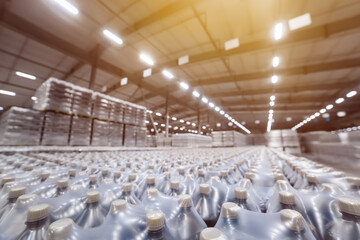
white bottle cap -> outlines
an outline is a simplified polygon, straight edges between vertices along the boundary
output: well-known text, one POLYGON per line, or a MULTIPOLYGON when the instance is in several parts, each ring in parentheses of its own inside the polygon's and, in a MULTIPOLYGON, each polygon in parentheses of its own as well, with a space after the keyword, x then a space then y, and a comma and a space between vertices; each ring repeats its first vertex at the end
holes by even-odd
POLYGON ((8 199, 12 199, 17 198, 22 195, 25 194, 26 190, 26 188, 24 187, 14 187, 16 188, 12 188, 9 192, 8 195, 8 199))
POLYGON ((128 176, 128 180, 130 181, 134 181, 135 180, 137 175, 134 173, 130 173, 128 176))
POLYGON ((295 205, 295 195, 292 193, 288 191, 280 191, 279 194, 279 199, 280 203, 290 205, 295 205))
POLYGON ((254 178, 255 176, 253 172, 249 172, 249 171, 245 173, 245 178, 249 179, 250 180, 254 178))
POLYGON ((229 173, 225 170, 221 170, 220 173, 221 178, 222 177, 226 177, 228 174, 229 173))
POLYGON ((199 187, 199 192, 202 194, 209 194, 211 189, 209 184, 200 184, 199 187))
POLYGON ((158 190, 155 188, 150 188, 148 189, 147 189, 146 193, 148 197, 152 198, 156 198, 158 195, 158 190))
POLYGON ((180 184, 180 182, 178 181, 171 181, 170 184, 170 188, 175 190, 179 190, 180 184))
POLYGON ((280 173, 276 173, 274 176, 274 178, 276 181, 279 180, 284 180, 284 178, 283 174, 280 173))
POLYGON ((187 194, 182 194, 184 195, 180 195, 178 199, 178 203, 181 208, 188 208, 192 206, 192 201, 191 196, 187 194))
POLYGON ((2 185, 3 185, 9 182, 14 182, 15 180, 15 178, 13 177, 3 177, 2 180, 2 185))
POLYGON ((131 166, 131 162, 127 162, 126 165, 127 168, 130 168, 131 166))
POLYGON ((164 172, 164 176, 169 179, 170 179, 171 175, 171 173, 169 172, 164 172))
POLYGON ((239 207, 238 205, 232 202, 225 202, 222 206, 222 208, 221 213, 224 218, 231 219, 236 219, 238 217, 238 213, 239 207))
POLYGON ((99 202, 100 198, 100 194, 99 191, 95 190, 91 190, 87 192, 86 197, 86 202, 89 203, 95 203, 99 202))
POLYGON ((164 172, 168 171, 168 167, 167 166, 163 166, 162 169, 163 173, 164 172))
POLYGON ((68 171, 68 175, 72 177, 76 175, 76 169, 71 169, 68 171))
POLYGON ((47 179, 50 175, 50 172, 43 172, 40 174, 40 178, 43 180, 47 179))
POLYGON ((132 188, 132 183, 123 183, 122 186, 122 191, 125 192, 131 192, 132 188))
POLYGON ((115 171, 114 170, 113 175, 115 178, 119 178, 121 176, 121 172, 119 171, 115 171))
POLYGON ((97 171, 97 168, 96 167, 92 167, 91 169, 91 173, 93 173, 97 171))
POLYGON ((216 228, 206 228, 202 230, 200 236, 200 240, 226 240, 226 238, 220 230, 216 228))
POLYGON ((27 214, 27 222, 34 222, 47 218, 48 216, 50 206, 47 204, 40 204, 36 205, 29 207, 27 214))
POLYGON ((342 197, 337 200, 341 212, 357 216, 360 216, 360 201, 356 199, 342 197))
POLYGON ((235 197, 236 199, 243 200, 247 200, 247 190, 243 188, 239 187, 237 187, 234 189, 235 197))
POLYGON ((165 218, 163 212, 158 210, 159 211, 151 211, 146 214, 146 223, 149 231, 158 231, 164 228, 165 222, 165 218))
POLYGON ((151 185, 155 184, 155 177, 153 176, 148 176, 146 179, 146 183, 149 185, 151 185))
POLYGON ((87 168, 86 164, 85 166, 84 164, 81 168, 82 171, 85 171, 87 168))
POLYGON ((108 169, 103 169, 102 172, 102 176, 107 176, 109 171, 108 169))
POLYGON ((309 183, 313 183, 314 184, 318 183, 318 180, 316 176, 314 175, 308 174, 307 176, 307 180, 309 183))
POLYGON ((127 204, 126 200, 122 199, 118 199, 120 200, 116 200, 112 201, 111 206, 111 212, 114 213, 123 211, 127 208, 127 204))
POLYGON ((57 181, 57 187, 60 188, 64 188, 68 187, 68 180, 66 179, 61 179, 57 181))
POLYGON ((49 226, 47 234, 47 239, 50 240, 62 240, 67 239, 70 237, 73 230, 73 225, 74 223, 72 219, 68 218, 64 218, 54 222, 49 226))
POLYGON ((205 173, 204 169, 199 169, 198 172, 198 176, 204 176, 205 174, 205 173))
POLYGON ((178 170, 179 174, 183 175, 185 173, 185 169, 182 167, 181 166, 178 170))
POLYGON ((285 180, 277 180, 276 182, 276 186, 278 190, 285 190, 290 188, 291 186, 289 182, 285 180))
POLYGON ((251 185, 251 183, 249 179, 245 178, 241 179, 240 178, 239 185, 246 189, 249 189, 251 185))
POLYGON ((89 176, 89 180, 91 184, 93 184, 97 182, 97 178, 98 178, 96 174, 93 174, 89 176))
POLYGON ((286 209, 282 210, 281 209, 280 214, 281 220, 283 223, 289 230, 297 232, 301 232, 305 227, 305 223, 303 218, 301 214, 298 212, 294 210, 286 209))

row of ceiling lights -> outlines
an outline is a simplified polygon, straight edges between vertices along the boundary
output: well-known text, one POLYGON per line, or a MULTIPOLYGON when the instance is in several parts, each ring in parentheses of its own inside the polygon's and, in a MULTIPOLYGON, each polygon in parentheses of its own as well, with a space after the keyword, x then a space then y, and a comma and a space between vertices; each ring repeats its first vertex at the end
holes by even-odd
MULTIPOLYGON (((292 130, 296 130, 309 122, 314 119, 320 116, 320 114, 324 114, 327 111, 333 109, 334 105, 332 104, 330 104, 323 108, 309 117, 308 117, 304 120, 292 128, 292 130)), ((351 91, 346 94, 346 98, 350 98, 356 95, 357 93, 358 92, 354 90, 352 91, 351 91)), ((335 102, 336 104, 340 104, 345 101, 345 98, 338 98, 335 102)))

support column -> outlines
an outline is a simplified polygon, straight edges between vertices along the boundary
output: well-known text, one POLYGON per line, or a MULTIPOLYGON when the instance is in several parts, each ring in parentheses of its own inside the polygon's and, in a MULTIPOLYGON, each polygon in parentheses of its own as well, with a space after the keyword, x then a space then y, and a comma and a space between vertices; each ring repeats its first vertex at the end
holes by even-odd
POLYGON ((197 113, 197 121, 198 129, 198 133, 199 135, 201 131, 200 116, 200 108, 199 106, 197 113))
POLYGON ((165 111, 165 119, 166 123, 164 124, 166 124, 165 131, 165 135, 167 139, 169 136, 169 130, 168 125, 169 127, 169 118, 168 114, 169 116, 168 109, 169 102, 168 97, 168 92, 166 96, 165 111))

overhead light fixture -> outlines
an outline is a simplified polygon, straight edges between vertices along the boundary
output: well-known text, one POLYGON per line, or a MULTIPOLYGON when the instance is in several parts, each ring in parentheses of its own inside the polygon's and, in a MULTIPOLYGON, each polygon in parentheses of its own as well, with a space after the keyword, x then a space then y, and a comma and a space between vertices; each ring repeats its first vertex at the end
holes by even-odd
POLYGON ((156 112, 156 116, 162 116, 162 114, 158 112, 156 112))
POLYGON ((33 96, 30 98, 34 101, 38 100, 37 99, 37 97, 33 96))
POLYGON ((216 126, 217 127, 221 127, 221 123, 217 123, 216 126))
POLYGON ((344 98, 339 98, 334 102, 337 104, 339 104, 343 102, 344 100, 344 98))
POLYGON ((281 39, 283 35, 283 23, 277 23, 274 28, 274 39, 277 40, 281 39))
POLYGON ((338 111, 340 112, 337 112, 337 116, 340 117, 345 117, 346 116, 346 112, 342 111, 338 111))
POLYGON ((174 75, 170 72, 168 70, 164 69, 162 72, 163 75, 169 79, 173 79, 174 77, 174 75))
POLYGON ((25 73, 17 71, 15 72, 16 74, 17 75, 21 77, 33 80, 36 80, 36 76, 35 76, 25 73))
POLYGON ((329 110, 333 108, 333 106, 334 105, 330 104, 326 106, 326 109, 329 110))
POLYGON ((146 69, 143 71, 143 78, 144 78, 148 77, 152 75, 152 69, 150 68, 146 69))
POLYGON ((16 96, 16 93, 14 92, 9 91, 0 89, 0 94, 2 94, 12 96, 16 96))
POLYGON ((181 89, 182 87, 184 90, 188 90, 189 89, 189 85, 185 82, 180 82, 181 89))
POLYGON ((230 116, 227 114, 223 115, 227 118, 230 116))
POLYGON ((182 65, 188 63, 189 61, 189 56, 187 55, 179 58, 178 59, 178 65, 182 65))
POLYGON ((124 79, 123 77, 120 81, 120 85, 123 86, 127 85, 128 81, 128 79, 126 76, 124 79))
POLYGON ((270 101, 269 104, 270 106, 274 106, 275 104, 275 102, 274 101, 270 101))
POLYGON ((159 124, 156 122, 154 122, 154 125, 157 126, 159 124))
POLYGON ((0 107, 0 111, 1 111, 5 108, 2 107, 0 107))
POLYGON ((181 122, 179 123, 183 123, 186 122, 182 119, 178 120, 181 122))
POLYGON ((292 121, 292 118, 291 117, 287 117, 286 120, 288 122, 292 121))
POLYGON ((272 65, 274 68, 278 67, 280 62, 280 58, 278 56, 274 56, 276 57, 273 57, 272 61, 272 65))
POLYGON ((165 124, 161 124, 161 127, 165 127, 165 124))
POLYGON ((202 97, 201 101, 202 99, 202 102, 207 103, 208 103, 208 99, 206 97, 202 97))
POLYGON ((325 110, 324 108, 320 110, 320 112, 321 114, 326 112, 326 108, 325 110))
POLYGON ((312 115, 311 114, 310 119, 315 119, 315 117, 316 116, 312 115))
POLYGON ((218 111, 216 112, 220 111, 220 108, 216 106, 215 109, 215 111, 218 111))
POLYGON ((278 76, 277 75, 273 75, 271 78, 271 82, 274 84, 278 82, 278 76))
POLYGON ((154 64, 154 60, 148 55, 144 53, 142 53, 141 52, 140 57, 141 60, 149 65, 153 66, 154 64))
POLYGON ((357 93, 357 91, 352 91, 346 94, 347 99, 348 98, 350 98, 356 95, 357 93))
POLYGON ((271 113, 274 113, 274 110, 270 109, 269 112, 269 113, 273 114, 271 113))
POLYGON ((273 94, 270 98, 271 101, 274 101, 276 98, 273 94))
POLYGON ((147 109, 146 112, 147 112, 151 114, 154 113, 152 111, 147 109))
POLYGON ((226 51, 229 50, 239 47, 239 40, 238 38, 234 38, 236 39, 229 40, 224 43, 224 46, 226 51))
POLYGON ((202 129, 206 129, 206 126, 202 126, 202 129))
POLYGON ((192 124, 188 121, 186 121, 186 124, 188 125, 192 124))
POLYGON ((79 10, 73 5, 67 1, 65 0, 53 0, 57 3, 64 8, 64 9, 73 14, 76 15, 79 13, 79 10))
POLYGON ((119 45, 123 44, 123 41, 119 36, 107 29, 105 29, 104 31, 103 29, 103 34, 108 38, 119 45))
POLYGON ((175 121, 178 119, 176 117, 172 117, 172 120, 175 121))
POLYGON ((321 116, 324 118, 329 118, 330 116, 330 114, 329 113, 325 113, 321 116))
POLYGON ((209 105, 210 108, 214 108, 215 104, 214 106, 214 103, 210 102, 209 105))
POLYGON ((260 120, 255 120, 255 124, 258 125, 260 124, 260 120))
POLYGON ((192 92, 192 95, 197 98, 200 96, 200 93, 195 90, 192 92))
POLYGON ((291 31, 310 25, 312 22, 311 17, 309 13, 307 13, 300 16, 293 18, 288 21, 289 28, 291 31))
POLYGON ((221 115, 224 115, 225 112, 222 110, 220 112, 221 115))
POLYGON ((190 124, 194 127, 197 125, 194 123, 190 124))
POLYGON ((317 117, 321 115, 319 114, 321 113, 317 112, 314 114, 316 118, 317 117))
POLYGON ((178 130, 178 127, 176 126, 172 129, 177 130, 178 130))

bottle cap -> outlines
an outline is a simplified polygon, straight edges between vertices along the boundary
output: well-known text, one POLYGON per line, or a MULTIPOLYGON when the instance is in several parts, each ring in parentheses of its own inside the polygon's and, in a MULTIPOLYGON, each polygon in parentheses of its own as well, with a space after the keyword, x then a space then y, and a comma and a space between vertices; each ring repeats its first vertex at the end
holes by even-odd
POLYGON ((19 196, 16 201, 16 205, 19 206, 25 205, 26 204, 34 200, 38 197, 36 194, 26 194, 19 196))
POLYGON ((66 179, 61 179, 57 181, 57 187, 60 188, 64 188, 68 187, 68 180, 66 179))
POLYGON ((40 174, 40 178, 43 180, 47 179, 50 175, 50 172, 43 172, 40 174))
POLYGON ((119 171, 114 171, 113 174, 114 178, 119 178, 121 176, 121 172, 119 171))
POLYGON ((354 186, 359 187, 360 185, 360 178, 358 177, 351 177, 347 178, 347 181, 354 186))
POLYGON ((200 240, 226 240, 226 238, 220 230, 216 228, 206 228, 202 230, 200 236, 200 240))
POLYGON ((89 203, 94 203, 99 202, 100 198, 100 194, 99 191, 95 190, 91 190, 87 192, 86 197, 86 202, 89 203))
POLYGON ((356 199, 342 197, 337 200, 341 212, 357 216, 360 216, 360 201, 356 199))
POLYGON ((198 176, 204 176, 205 174, 205 173, 204 169, 199 169, 198 172, 198 176))
POLYGON ((73 230, 73 225, 74 223, 72 219, 68 218, 64 218, 54 222, 49 226, 47 234, 47 239, 50 240, 60 240, 67 239, 70 237, 73 230))
POLYGON ((245 173, 245 178, 249 179, 250 180, 254 178, 255 176, 253 172, 249 172, 249 171, 245 173))
POLYGON ((15 180, 15 178, 13 177, 3 177, 2 180, 2 185, 3 185, 9 182, 14 182, 15 180))
POLYGON ((228 174, 229 173, 225 170, 221 170, 220 173, 221 178, 222 177, 226 177, 228 174))
POLYGON ((96 174, 93 174, 89 176, 90 183, 93 184, 97 182, 97 178, 98 178, 96 174))
POLYGON ((134 181, 135 180, 137 175, 134 173, 130 173, 128 176, 128 180, 130 181, 134 181))
POLYGON ((237 187, 234 189, 235 197, 236 199, 243 200, 247 200, 247 190, 243 188, 239 187, 237 187))
POLYGON ((50 208, 48 204, 39 204, 37 205, 36 205, 29 207, 27 214, 27 222, 35 222, 44 219, 48 217, 49 209, 50 208))
POLYGON ((131 192, 132 188, 132 183, 123 183, 122 186, 122 191, 125 192, 131 192))
POLYGON ((192 201, 191 196, 187 194, 182 194, 184 195, 180 195, 178 199, 178 203, 181 208, 188 208, 192 206, 192 201))
POLYGON ((163 212, 158 210, 159 211, 151 211, 146 214, 146 223, 149 231, 158 231, 164 228, 165 222, 165 218, 163 212))
POLYGON ((76 169, 71 169, 68 171, 68 175, 71 177, 75 176, 76 174, 76 169))
POLYGON ((169 179, 170 179, 171 175, 170 172, 164 172, 164 176, 169 179))
POLYGON ((9 192, 8 195, 8 199, 12 199, 17 198, 24 194, 25 194, 26 190, 26 188, 24 187, 14 187, 16 188, 12 188, 9 192))
POLYGON ((92 167, 91 169, 91 173, 93 173, 97 171, 97 168, 96 167, 92 167))
POLYGON ((318 183, 318 180, 316 176, 314 175, 308 174, 307 176, 307 180, 309 183, 313 183, 314 184, 318 183))
POLYGON ((148 176, 146 179, 146 183, 149 185, 154 185, 155 183, 155 177, 153 176, 148 176))
POLYGON ((279 173, 278 173, 274 175, 274 179, 277 181, 278 180, 284 180, 284 178, 283 174, 279 173))
POLYGON ((168 171, 168 167, 167 166, 163 166, 162 169, 163 172, 167 172, 168 171))
POLYGON ((225 202, 222 206, 222 208, 221 213, 224 218, 231 219, 235 219, 239 216, 238 215, 239 206, 232 202, 225 202))
POLYGON ((242 178, 244 179, 240 179, 239 184, 240 186, 246 189, 249 189, 251 185, 251 184, 250 180, 246 178, 242 178))
POLYGON ((86 164, 85 166, 84 164, 81 168, 82 171, 85 171, 87 168, 86 164))
POLYGON ((109 170, 107 169, 103 169, 102 171, 102 175, 103 177, 108 175, 109 170))
POLYGON ((280 191, 279 194, 279 199, 280 203, 290 205, 295 205, 295 195, 292 193, 288 191, 280 191))
POLYGON ((131 166, 131 162, 127 162, 126 165, 127 168, 130 168, 131 166))
POLYGON ((146 193, 148 197, 152 198, 156 198, 158 195, 158 190, 155 188, 150 188, 148 189, 147 189, 146 193))
POLYGON ((148 169, 154 170, 152 169, 154 169, 154 165, 150 164, 148 165, 148 169))
POLYGON ((280 214, 281 220, 283 223, 289 230, 297 232, 301 232, 305 227, 305 223, 303 218, 301 214, 298 212, 294 210, 286 209, 282 210, 281 209, 280 214))
POLYGON ((201 194, 209 194, 211 189, 209 184, 200 184, 199 186, 199 190, 201 194))
POLYGON ((178 181, 171 181, 170 184, 170 188, 175 190, 179 190, 180 184, 180 182, 178 181))
POLYGON ((126 200, 122 199, 118 199, 120 200, 116 200, 112 201, 111 206, 111 212, 114 213, 123 211, 127 208, 127 204, 126 200))
POLYGON ((185 173, 185 169, 182 167, 181 166, 178 170, 179 174, 183 175, 185 173))

